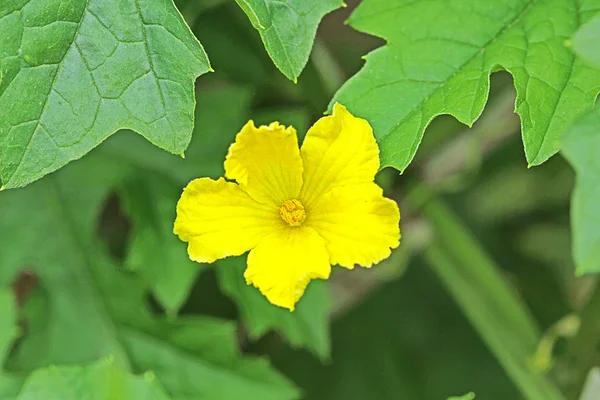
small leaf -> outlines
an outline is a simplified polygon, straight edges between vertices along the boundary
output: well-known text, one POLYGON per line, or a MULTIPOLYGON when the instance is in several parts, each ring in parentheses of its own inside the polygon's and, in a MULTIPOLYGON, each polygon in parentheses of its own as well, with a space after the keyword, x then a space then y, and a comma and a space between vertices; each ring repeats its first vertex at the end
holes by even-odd
POLYGON ((582 26, 575 34, 572 38, 572 47, 576 54, 589 63, 597 68, 600 68, 600 52, 599 48, 600 38, 600 14, 582 26))
POLYGON ((341 0, 235 0, 247 15, 255 29, 259 32, 266 49, 274 63, 286 77, 295 82, 299 76, 307 62, 310 54, 320 20, 328 13, 344 5, 341 0))
POLYGON ((189 144, 194 121, 194 97, 193 84, 196 77, 208 71, 210 67, 205 53, 170 0, 90 0, 86 2, 75 0, 9 0, 0 11, 0 68, 2 75, 0 86, 0 175, 5 188, 24 186, 84 155, 117 130, 127 128, 138 132, 152 143, 175 154, 183 152, 189 144))
POLYGON ((111 359, 105 359, 87 366, 51 367, 34 372, 26 381, 16 400, 103 400, 107 399, 114 400, 169 400, 169 398, 160 386, 152 373, 148 373, 143 376, 134 376, 118 368, 111 359))
POLYGON ((364 0, 350 17, 349 22, 354 29, 384 38, 389 43, 368 55, 363 69, 344 84, 333 100, 346 105, 351 112, 370 121, 381 150, 382 167, 392 166, 403 172, 415 155, 425 129, 432 119, 441 114, 451 114, 464 124, 471 125, 480 115, 488 98, 490 73, 504 68, 512 74, 517 92, 516 111, 520 116, 526 157, 530 165, 541 164, 559 150, 559 137, 572 121, 592 107, 600 89, 600 70, 592 68, 577 57, 565 45, 565 41, 600 8, 600 0, 591 0, 584 4, 566 0, 543 2, 520 0, 492 1, 469 0, 454 2, 443 0, 412 1, 404 0, 364 0))
POLYGON ((246 265, 246 257, 238 257, 234 258, 228 258, 218 262, 216 269, 221 289, 233 299, 237 304, 244 322, 252 339, 258 339, 270 330, 276 330, 295 347, 304 347, 309 349, 324 361, 330 358, 329 310, 330 305, 326 282, 317 280, 310 283, 305 294, 297 306, 296 310, 292 314, 287 310, 274 306, 255 288, 246 284, 243 275, 246 265))
POLYGON ((471 392, 461 396, 454 396, 447 399, 449 400, 474 400, 475 398, 475 394, 471 392))
POLYGON ((576 184, 572 195, 571 206, 571 222, 573 238, 573 250, 576 267, 579 274, 600 272, 600 232, 598 228, 600 223, 600 209, 598 205, 600 201, 600 165, 598 161, 598 154, 600 154, 600 105, 596 105, 594 109, 575 123, 564 135, 562 153, 576 171, 576 184))

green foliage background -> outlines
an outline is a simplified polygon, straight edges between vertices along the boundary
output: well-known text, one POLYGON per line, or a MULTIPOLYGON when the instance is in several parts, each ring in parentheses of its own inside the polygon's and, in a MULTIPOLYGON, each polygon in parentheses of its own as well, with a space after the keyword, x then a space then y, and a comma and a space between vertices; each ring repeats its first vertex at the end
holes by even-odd
POLYGON ((255 400, 473 399, 580 400, 599 399, 590 370, 600 365, 600 290, 594 275, 600 268, 600 107, 594 104, 600 89, 600 0, 504 0, 500 2, 432 0, 367 0, 344 3, 336 0, 177 0, 7 0, 0 4, 0 310, 0 400, 96 399, 255 400), (188 260, 184 244, 172 234, 175 206, 185 184, 198 176, 221 177, 225 154, 239 129, 249 118, 262 125, 275 120, 295 126, 301 135, 337 100, 372 123, 381 149, 383 167, 376 180, 401 207, 403 242, 390 258, 371 270, 336 270, 329 282, 312 282, 294 314, 269 304, 261 294, 243 282, 244 256, 203 266, 188 260))

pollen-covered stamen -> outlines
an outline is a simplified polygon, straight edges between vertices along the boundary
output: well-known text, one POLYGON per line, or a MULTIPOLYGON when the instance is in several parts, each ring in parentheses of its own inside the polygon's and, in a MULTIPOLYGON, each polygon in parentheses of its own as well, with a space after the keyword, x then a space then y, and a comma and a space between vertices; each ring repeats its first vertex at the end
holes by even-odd
POLYGON ((291 199, 284 202, 280 209, 280 215, 283 220, 291 226, 300 226, 306 218, 305 209, 301 202, 295 199, 291 199))

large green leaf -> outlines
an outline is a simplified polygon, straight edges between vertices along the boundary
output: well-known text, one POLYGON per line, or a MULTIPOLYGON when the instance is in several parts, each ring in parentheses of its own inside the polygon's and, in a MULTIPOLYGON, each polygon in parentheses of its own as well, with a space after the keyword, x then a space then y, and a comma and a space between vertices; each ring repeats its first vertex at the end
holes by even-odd
POLYGON ((600 14, 582 26, 575 34, 572 39, 572 45, 575 52, 584 60, 598 68, 600 68, 600 52, 598 48, 600 41, 600 14))
POLYGON ((526 156, 530 165, 539 165, 559 150, 559 138, 568 124, 592 106, 600 89, 600 70, 592 68, 574 55, 563 43, 600 8, 600 0, 575 1, 569 0, 540 1, 522 0, 487 1, 471 0, 453 2, 445 0, 364 0, 351 16, 348 23, 357 30, 384 38, 389 44, 367 55, 365 67, 342 87, 333 100, 345 105, 355 114, 368 119, 372 124, 381 149, 382 166, 392 166, 403 171, 414 157, 426 127, 436 115, 451 114, 461 122, 470 125, 480 116, 488 97, 490 73, 504 68, 512 74, 517 91, 516 112, 520 115, 526 156))
POLYGON ((246 267, 246 257, 226 258, 219 262, 216 269, 220 285, 223 291, 236 301, 243 320, 248 330, 249 336, 255 340, 271 330, 279 331, 294 347, 306 347, 323 360, 328 359, 330 354, 329 321, 329 306, 330 306, 327 283, 323 281, 313 281, 300 301, 295 312, 291 313, 287 310, 274 306, 255 288, 246 284, 243 278, 243 272, 246 267))
POLYGON ((574 258, 578 273, 600 272, 600 211, 598 205, 600 201, 600 165, 598 155, 600 151, 600 105, 597 105, 592 111, 582 118, 567 131, 563 140, 563 148, 562 153, 572 165, 577 174, 576 185, 572 195, 571 206, 571 220, 573 240, 573 248, 574 258))
POLYGON ((244 11, 254 27, 259 32, 266 49, 274 63, 286 77, 296 82, 308 60, 319 23, 326 14, 340 7, 345 3, 340 0, 235 0, 244 11))
POLYGON ((182 153, 189 144, 194 121, 194 79, 210 69, 206 54, 170 0, 49 0, 9 0, 0 6, 0 121, 0 175, 5 188, 23 186, 81 157, 117 130, 127 128, 138 132, 154 144, 173 153, 182 153))
POLYGON ((157 383, 152 373, 144 376, 134 376, 120 369, 109 359, 105 359, 93 364, 82 367, 77 366, 67 367, 52 367, 35 371, 26 381, 16 400, 127 400, 169 400, 169 398, 161 387, 157 383))
POLYGON ((207 336, 200 329, 222 324, 229 325, 229 334, 225 337, 218 325, 215 329, 220 336, 217 347, 230 347, 221 352, 212 349, 218 341, 200 341, 193 354, 176 340, 178 333, 169 329, 156 333, 156 327, 164 324, 161 319, 152 317, 145 304, 146 288, 142 280, 120 269, 102 252, 102 246, 95 237, 95 223, 100 206, 111 188, 123 181, 128 170, 117 163, 107 163, 101 152, 95 152, 84 159, 24 189, 2 193, 0 197, 0 237, 12 237, 18 245, 8 247, 0 253, 0 286, 6 287, 23 267, 33 271, 39 276, 41 289, 28 302, 25 313, 28 323, 28 332, 9 364, 11 371, 27 372, 53 364, 74 364, 93 361, 112 354, 117 365, 143 372, 156 365, 156 377, 176 399, 227 400, 232 398, 261 399, 293 399, 298 397, 293 385, 270 368, 263 359, 243 359, 234 350, 234 325, 227 322, 217 324, 186 327, 189 336, 207 336), (181 381, 190 376, 188 383, 181 381))

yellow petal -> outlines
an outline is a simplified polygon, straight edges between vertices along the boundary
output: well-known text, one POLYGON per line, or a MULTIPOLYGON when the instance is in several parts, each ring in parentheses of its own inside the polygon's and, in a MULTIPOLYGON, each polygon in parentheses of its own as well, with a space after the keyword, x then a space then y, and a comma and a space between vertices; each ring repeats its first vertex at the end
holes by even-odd
POLYGON ((351 269, 357 264, 365 267, 369 267, 389 256, 392 249, 399 245, 400 234, 399 225, 400 215, 398 206, 394 201, 383 197, 381 188, 374 183, 361 184, 335 188, 322 197, 318 203, 310 210, 304 225, 313 228, 325 241, 331 263, 351 269))
POLYGON ((297 198, 302 184, 302 161, 300 157, 296 132, 293 127, 286 128, 276 122, 269 125, 256 128, 253 121, 249 121, 237 135, 235 143, 230 147, 225 163, 226 178, 237 181, 244 190, 252 197, 259 202, 273 204, 279 207, 287 200, 297 198))
POLYGON ((251 251, 248 257, 248 266, 244 275, 248 284, 254 284, 272 304, 289 309, 293 311, 296 303, 303 294, 309 281, 316 278, 326 279, 329 277, 331 268, 328 255, 324 241, 314 230, 306 227, 288 227, 270 235, 261 241, 259 245, 251 251))
POLYGON ((361 183, 372 182, 379 167, 379 150, 372 132, 372 128, 366 120, 354 117, 344 106, 336 103, 333 108, 333 115, 319 119, 308 132, 301 149, 301 155, 304 166, 303 178, 304 182, 300 198, 305 207, 309 208, 317 202, 319 198, 333 188, 348 185, 353 185, 361 183))
POLYGON ((173 232, 183 241, 188 242, 188 252, 190 259, 199 262, 213 262, 218 259, 229 256, 240 255, 256 246, 260 240, 274 231, 288 225, 280 219, 278 208, 256 202, 235 183, 227 182, 222 178, 216 181, 208 178, 201 178, 190 182, 184 191, 177 205, 177 215, 173 232))

